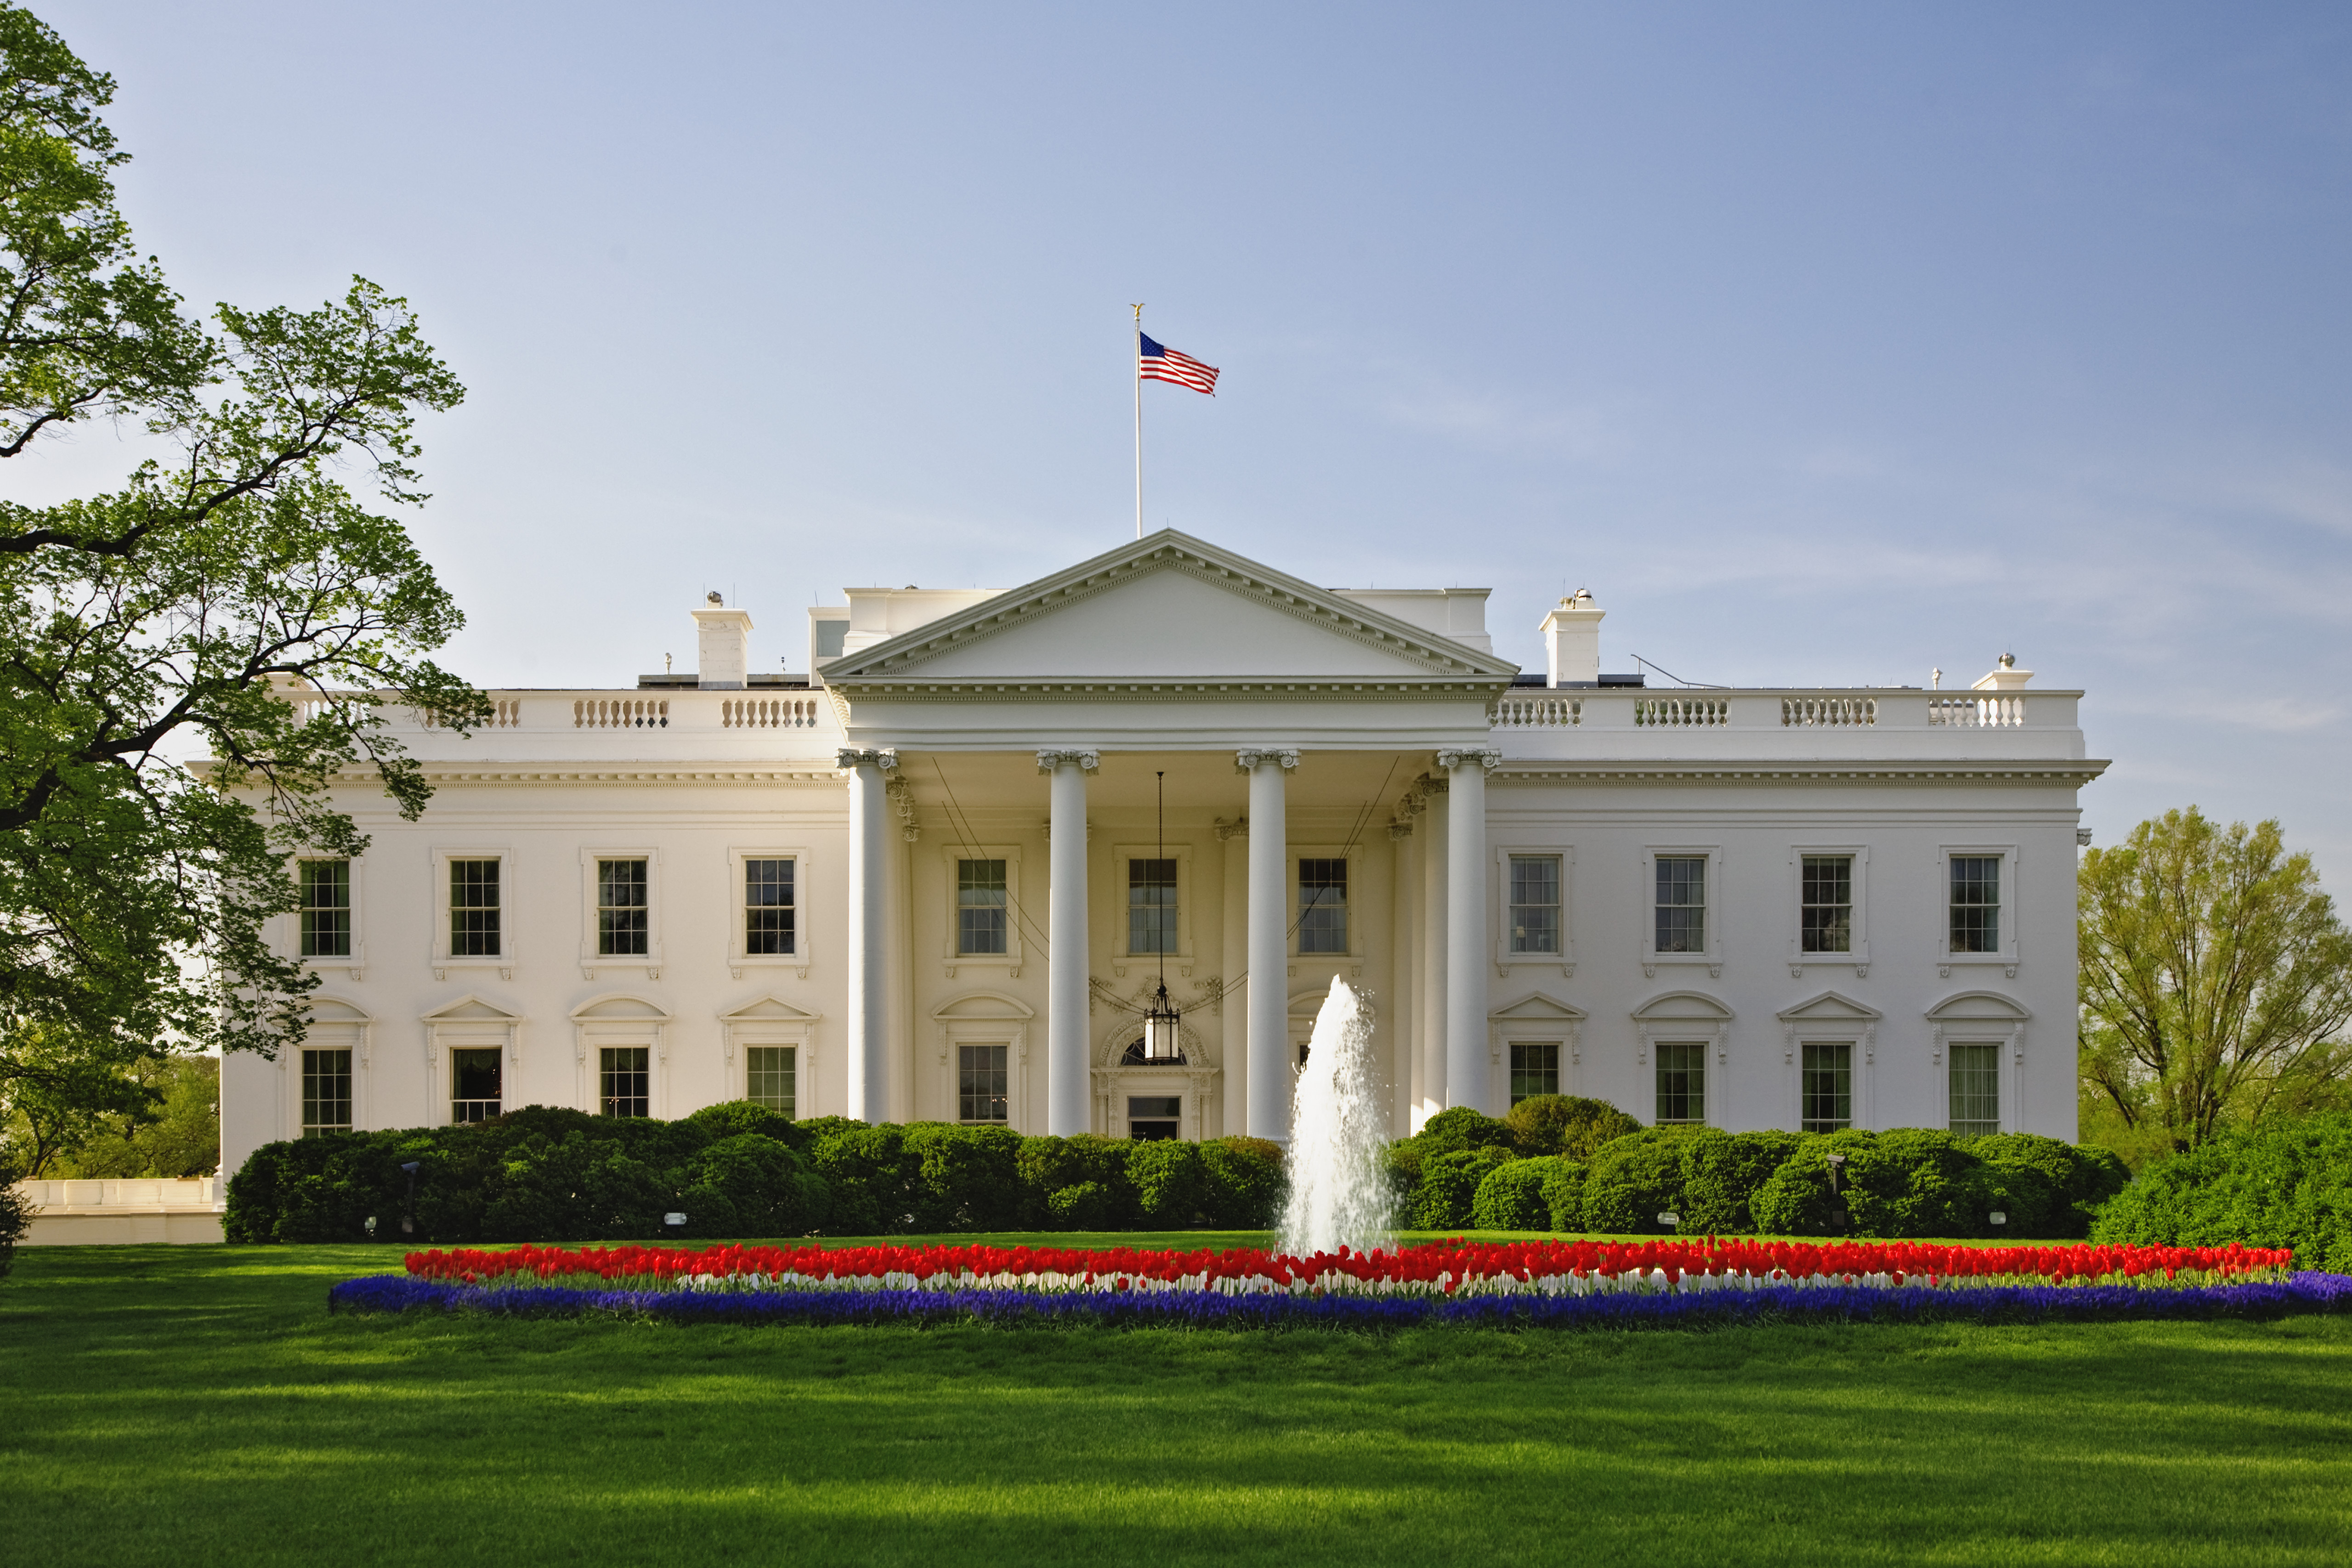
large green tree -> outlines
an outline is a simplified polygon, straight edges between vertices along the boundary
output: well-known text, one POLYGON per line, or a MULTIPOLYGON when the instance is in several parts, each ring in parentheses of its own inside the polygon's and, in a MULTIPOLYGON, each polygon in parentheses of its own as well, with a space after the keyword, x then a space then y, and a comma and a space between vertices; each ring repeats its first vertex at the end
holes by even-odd
POLYGON ((2081 1071, 2089 1120, 2106 1120, 2141 1154, 2192 1148, 2222 1129, 2336 1103, 2352 1078, 2352 936, 2337 917, 2307 852, 2287 852, 2278 821, 2220 827, 2193 807, 2143 822, 2118 847, 2088 852, 2080 866, 2081 1071))
POLYGON ((57 1041, 78 1039, 107 1062, 178 1043, 271 1051, 298 1036, 311 977, 266 939, 266 923, 296 902, 288 857, 300 851, 356 853, 363 842, 329 793, 338 779, 373 776, 412 818, 427 798, 420 771, 386 732, 387 710, 425 710, 462 729, 486 709, 483 696, 428 659, 463 621, 390 508, 421 504, 415 417, 457 403, 463 389, 421 337, 407 305, 362 279, 316 309, 219 308, 207 321, 187 314, 154 260, 136 254, 111 182, 125 155, 100 117, 114 89, 33 15, 0 2, 0 475, 78 426, 103 419, 132 434, 135 465, 105 492, 42 506, 0 497, 0 1092, 38 1057, 54 1081, 57 1041))

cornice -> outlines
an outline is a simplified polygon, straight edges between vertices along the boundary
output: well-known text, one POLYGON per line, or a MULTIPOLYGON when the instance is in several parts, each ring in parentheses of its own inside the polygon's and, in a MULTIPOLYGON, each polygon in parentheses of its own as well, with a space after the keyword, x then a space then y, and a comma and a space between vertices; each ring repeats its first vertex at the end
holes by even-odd
POLYGON ((1866 782, 2063 784, 2078 788, 2100 777, 2110 765, 2107 759, 1995 761, 1956 766, 1944 760, 1897 761, 1841 766, 1811 761, 1783 763, 1748 760, 1726 762, 1663 760, 1636 762, 1506 762, 1489 779, 1496 786, 1533 786, 1555 783, 1831 783, 1866 782))
MULTIPOLYGON (((427 763, 420 768, 425 782, 436 786, 468 784, 508 785, 543 784, 802 787, 843 788, 846 783, 841 771, 830 766, 787 768, 715 765, 625 768, 591 767, 445 768, 427 763)), ((380 784, 380 774, 369 770, 337 772, 331 780, 336 787, 380 784)))
POLYGON ((1387 655, 1406 659, 1435 675, 1457 678, 1490 677, 1499 690, 1517 667, 1171 529, 1129 544, 847 656, 827 670, 825 679, 854 695, 873 690, 868 683, 884 674, 898 674, 954 647, 963 646, 1157 570, 1175 570, 1387 655))
POLYGON ((1477 700, 1489 703, 1508 686, 1508 676, 1416 680, 1287 679, 1221 677, 1202 680, 1053 677, 1024 679, 860 679, 845 688, 853 700, 914 702, 1248 702, 1289 701, 1328 702, 1477 700))

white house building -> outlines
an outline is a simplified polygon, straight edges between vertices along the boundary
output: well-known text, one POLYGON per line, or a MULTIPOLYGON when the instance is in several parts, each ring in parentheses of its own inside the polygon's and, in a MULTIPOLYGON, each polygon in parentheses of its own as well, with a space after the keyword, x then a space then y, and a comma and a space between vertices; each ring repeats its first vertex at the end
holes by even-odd
POLYGON ((340 796, 372 840, 360 860, 304 862, 305 908, 282 936, 322 974, 308 1039, 275 1061, 238 1054, 225 1063, 224 1169, 263 1143, 327 1128, 437 1124, 532 1103, 664 1118, 746 1095, 806 1114, 997 1123, 1025 1132, 1286 1136, 1291 1083, 1318 1007, 1336 975, 1370 992, 1400 1135, 1450 1104, 1500 1112, 1529 1092, 1590 1094, 1648 1120, 1745 1127, 1930 1126, 2074 1135, 2076 791, 2105 766, 2085 758, 2074 691, 2037 689, 2008 659, 1969 689, 1655 689, 1600 673, 1601 610, 1581 592, 1545 617, 1548 668, 1525 674, 1492 653, 1484 590, 1326 590, 1168 530, 1013 591, 849 590, 846 606, 809 610, 807 675, 753 673, 746 611, 698 607, 698 672, 642 678, 635 689, 496 691, 494 723, 465 737, 411 716, 404 734, 436 790, 421 821, 402 823, 367 775, 340 796), (1145 1060, 1141 1019, 1162 974, 1180 1018, 1181 1061, 1145 1060))

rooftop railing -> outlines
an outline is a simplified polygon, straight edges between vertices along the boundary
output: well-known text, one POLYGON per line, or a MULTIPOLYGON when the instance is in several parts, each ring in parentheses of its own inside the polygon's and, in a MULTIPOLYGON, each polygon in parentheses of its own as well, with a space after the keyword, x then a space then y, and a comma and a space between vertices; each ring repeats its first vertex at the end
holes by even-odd
POLYGON ((1633 728, 1778 730, 1851 730, 1948 728, 2072 728, 2075 693, 1947 693, 1869 687, 1862 690, 1723 690, 1672 693, 1587 691, 1507 695, 1496 703, 1494 727, 1497 731, 1524 732, 1633 728))

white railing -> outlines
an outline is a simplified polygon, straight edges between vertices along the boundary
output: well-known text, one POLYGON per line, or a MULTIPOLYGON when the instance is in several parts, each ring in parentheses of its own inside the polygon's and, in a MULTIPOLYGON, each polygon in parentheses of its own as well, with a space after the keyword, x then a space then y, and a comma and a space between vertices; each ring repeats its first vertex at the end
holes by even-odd
MULTIPOLYGON (((490 715, 475 727, 479 728, 513 728, 521 727, 521 701, 512 698, 494 698, 490 715)), ((439 715, 430 711, 419 710, 417 716, 421 728, 445 727, 446 721, 439 715)))
POLYGON ((1581 699, 1555 696, 1530 697, 1507 696, 1498 700, 1494 723, 1495 728, 1518 730, 1575 727, 1580 724, 1582 706, 1581 699))
POLYGON ((721 727, 751 728, 814 728, 819 723, 818 706, 814 698, 729 698, 720 702, 721 727))
POLYGON ((1877 719, 1877 703, 1874 697, 1807 697, 1781 699, 1780 707, 1782 727, 1874 726, 1877 719))
POLYGON ((1667 727, 1718 727, 1729 724, 1729 704, 1727 699, 1709 697, 1659 696, 1637 698, 1634 707, 1634 721, 1637 726, 1667 727))
POLYGON ((666 699, 624 698, 579 700, 573 703, 575 728, 668 727, 669 702, 666 699))
POLYGON ((42 1208, 113 1208, 152 1210, 173 1207, 209 1207, 217 1201, 220 1192, 218 1177, 209 1176, 175 1178, 38 1179, 15 1184, 19 1194, 42 1208))
POLYGON ((1932 727, 2022 727, 2026 723, 2026 696, 2020 695, 1995 695, 1984 694, 1961 696, 1931 696, 1928 700, 1928 724, 1932 727))

